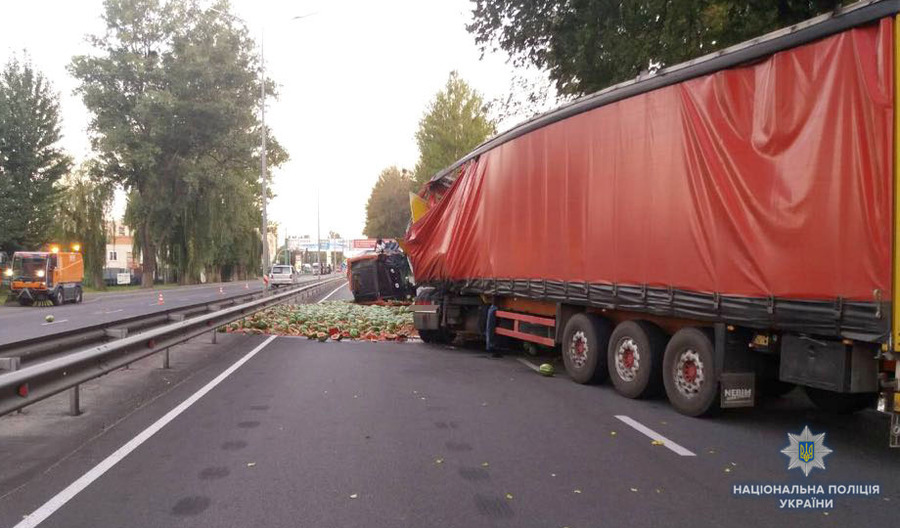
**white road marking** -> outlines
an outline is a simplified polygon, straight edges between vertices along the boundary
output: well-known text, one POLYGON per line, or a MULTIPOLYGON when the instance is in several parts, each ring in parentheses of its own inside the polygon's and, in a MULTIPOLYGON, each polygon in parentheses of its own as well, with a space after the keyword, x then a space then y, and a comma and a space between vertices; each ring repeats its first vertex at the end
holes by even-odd
POLYGON ((671 450, 681 456, 696 456, 696 454, 638 422, 627 416, 623 415, 616 415, 615 417, 653 440, 659 441, 663 441, 663 446, 671 450))
POLYGON ((540 368, 529 361, 523 358, 519 357, 515 358, 521 363, 525 365, 530 368, 536 372, 540 373, 540 368))
POLYGON ((318 302, 318 303, 322 303, 328 299, 344 287, 348 285, 348 282, 345 282, 327 295, 319 301, 318 302))
POLYGON ((123 309, 116 309, 118 310, 106 311, 99 311, 92 313, 96 315, 102 314, 105 315, 117 313, 123 311, 123 309))
POLYGON ((14 528, 32 528, 37 526, 114 466, 200 399, 259 352, 278 336, 271 336, 191 396, 140 433, 40 507, 17 524, 14 528))
POLYGON ((43 323, 42 322, 41 326, 46 326, 51 325, 64 323, 69 321, 65 319, 63 320, 56 321, 43 323))

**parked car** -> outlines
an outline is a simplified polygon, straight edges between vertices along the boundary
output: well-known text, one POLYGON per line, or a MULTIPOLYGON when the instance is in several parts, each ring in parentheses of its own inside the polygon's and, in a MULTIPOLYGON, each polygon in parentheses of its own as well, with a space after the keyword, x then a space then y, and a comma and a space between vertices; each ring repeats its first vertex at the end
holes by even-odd
POLYGON ((271 268, 269 276, 269 283, 272 287, 289 286, 293 285, 295 282, 295 273, 293 267, 289 265, 276 265, 271 268))

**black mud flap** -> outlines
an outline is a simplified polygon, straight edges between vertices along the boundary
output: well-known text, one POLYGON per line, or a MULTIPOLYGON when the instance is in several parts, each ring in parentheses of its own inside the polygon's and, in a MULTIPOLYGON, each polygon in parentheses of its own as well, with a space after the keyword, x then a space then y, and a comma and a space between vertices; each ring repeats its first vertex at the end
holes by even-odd
POLYGON ((721 408, 728 408, 751 407, 755 406, 756 392, 755 373, 722 373, 720 377, 721 399, 721 408))

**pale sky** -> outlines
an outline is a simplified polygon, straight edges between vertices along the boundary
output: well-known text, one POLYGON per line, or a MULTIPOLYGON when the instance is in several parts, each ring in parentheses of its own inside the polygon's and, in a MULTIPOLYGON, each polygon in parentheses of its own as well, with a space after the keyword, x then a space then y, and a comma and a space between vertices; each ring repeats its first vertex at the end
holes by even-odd
MULTIPOLYGON (((419 155, 413 136, 426 105, 454 69, 489 100, 508 92, 513 71, 504 54, 490 55, 481 60, 473 37, 464 30, 472 9, 469 0, 292 0, 232 0, 233 12, 247 21, 256 39, 264 29, 267 75, 281 86, 279 100, 268 102, 267 121, 277 138, 288 151, 292 159, 274 172, 276 198, 269 205, 269 218, 280 223, 279 240, 287 234, 316 236, 316 192, 320 192, 322 237, 333 229, 346 238, 362 236, 366 200, 380 170, 393 164, 412 169, 419 155), (307 18, 290 22, 292 16, 316 13, 307 18)), ((102 0, 46 0, 38 2, 1 0, 5 28, 0 34, 0 63, 6 63, 11 55, 26 49, 36 67, 49 78, 60 95, 63 123, 63 147, 81 161, 91 154, 85 131, 90 117, 80 99, 71 92, 77 85, 66 69, 73 55, 91 52, 84 36, 102 32, 102 0)), ((120 198, 116 207, 119 212, 125 208, 120 198)))

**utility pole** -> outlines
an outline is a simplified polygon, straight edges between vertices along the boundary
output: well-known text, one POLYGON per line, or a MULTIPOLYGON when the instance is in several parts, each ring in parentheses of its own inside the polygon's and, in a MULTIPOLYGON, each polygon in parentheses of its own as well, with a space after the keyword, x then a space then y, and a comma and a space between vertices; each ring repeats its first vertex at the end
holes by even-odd
MULTIPOLYGON (((269 263, 267 208, 267 133, 265 121, 266 93, 266 83, 264 49, 264 26, 260 31, 260 45, 261 83, 260 94, 261 106, 260 110, 261 120, 261 180, 262 202, 262 225, 261 236, 263 245, 261 258, 263 276, 267 276, 269 263)), ((250 25, 245 19, 228 12, 209 7, 209 11, 241 21, 246 25, 250 25)), ((302 19, 317 14, 317 12, 291 17, 290 21, 302 19)))
POLYGON ((319 265, 319 275, 323 274, 322 273, 321 254, 321 248, 320 225, 320 207, 319 190, 317 187, 317 261, 319 265))
POLYGON ((265 119, 266 93, 265 83, 266 83, 264 49, 264 31, 261 31, 261 44, 260 49, 261 71, 261 179, 262 201, 262 234, 263 241, 262 264, 262 270, 263 276, 267 276, 269 260, 268 241, 267 210, 267 138, 265 119))

